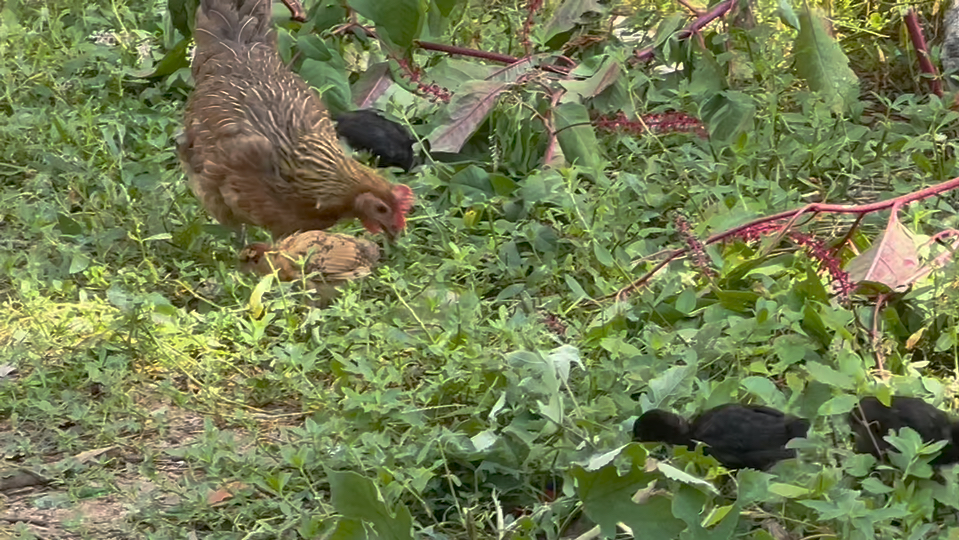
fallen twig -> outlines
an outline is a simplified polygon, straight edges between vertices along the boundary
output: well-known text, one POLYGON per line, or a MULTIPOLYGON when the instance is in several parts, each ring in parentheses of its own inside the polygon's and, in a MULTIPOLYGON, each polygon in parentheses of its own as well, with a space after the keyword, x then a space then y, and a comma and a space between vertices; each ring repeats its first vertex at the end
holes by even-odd
POLYGON ((916 12, 910 8, 904 16, 904 20, 913 45, 916 50, 920 69, 923 73, 929 76, 929 81, 930 91, 941 98, 943 94, 941 83, 938 72, 929 57, 928 49, 924 35, 920 26, 916 12))

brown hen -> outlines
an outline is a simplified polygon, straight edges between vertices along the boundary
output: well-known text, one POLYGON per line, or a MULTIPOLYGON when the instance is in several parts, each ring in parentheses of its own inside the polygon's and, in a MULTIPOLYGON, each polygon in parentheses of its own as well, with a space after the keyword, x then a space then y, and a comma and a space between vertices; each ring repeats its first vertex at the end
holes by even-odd
POLYGON ((177 149, 193 190, 206 209, 223 225, 238 229, 244 223, 265 227, 277 238, 299 231, 324 229, 343 219, 358 218, 370 233, 384 231, 392 237, 405 228, 405 215, 412 206, 413 194, 407 185, 394 185, 344 153, 328 113, 316 93, 282 63, 276 50, 276 37, 271 25, 271 0, 202 0, 196 16, 196 52, 192 68, 196 84, 185 114, 185 134, 177 149))
POLYGON ((325 303, 335 297, 338 291, 336 287, 346 282, 368 276, 379 259, 379 247, 371 241, 343 234, 334 234, 314 230, 291 235, 273 247, 263 243, 251 244, 241 251, 239 257, 242 270, 255 272, 260 275, 267 275, 275 272, 280 281, 294 281, 305 278, 310 288, 316 291, 321 303, 325 303))

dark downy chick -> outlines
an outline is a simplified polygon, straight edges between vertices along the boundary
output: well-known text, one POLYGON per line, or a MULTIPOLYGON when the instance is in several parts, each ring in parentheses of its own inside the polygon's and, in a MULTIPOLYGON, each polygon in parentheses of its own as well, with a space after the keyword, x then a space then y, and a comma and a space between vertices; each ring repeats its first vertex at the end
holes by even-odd
POLYGON ((795 450, 784 448, 790 439, 806 436, 810 422, 768 407, 752 405, 726 404, 703 412, 690 423, 673 413, 657 409, 647 411, 633 424, 634 439, 641 442, 662 442, 692 447, 697 441, 705 444, 704 453, 713 457, 727 468, 734 469, 744 468, 767 469, 779 461, 796 456, 795 450))
POLYGON ((934 465, 943 465, 959 461, 959 450, 953 444, 959 434, 959 426, 952 423, 946 413, 918 398, 898 396, 892 397, 889 408, 882 404, 877 398, 871 396, 862 399, 857 407, 849 414, 849 421, 855 434, 855 448, 857 453, 869 453, 879 459, 891 446, 884 438, 890 430, 897 431, 905 427, 910 427, 918 433, 925 444, 946 439, 949 443, 942 450, 941 454, 930 463, 934 465))
POLYGON ((406 127, 384 117, 374 110, 366 109, 340 113, 335 116, 337 134, 342 138, 354 149, 367 151, 378 158, 379 167, 396 166, 408 171, 414 166, 414 153, 412 148, 416 141, 406 127))

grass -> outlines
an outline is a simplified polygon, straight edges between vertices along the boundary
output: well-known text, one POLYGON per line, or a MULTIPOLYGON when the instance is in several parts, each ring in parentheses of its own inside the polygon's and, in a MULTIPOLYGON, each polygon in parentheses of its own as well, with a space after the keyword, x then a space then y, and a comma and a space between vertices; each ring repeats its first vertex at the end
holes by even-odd
MULTIPOLYGON (((609 158, 607 173, 535 166, 545 143, 529 126, 541 94, 517 88, 492 111, 490 130, 475 137, 461 163, 433 163, 402 179, 419 197, 407 234, 384 252, 384 264, 325 310, 310 308, 297 284, 265 283, 236 271, 230 234, 209 219, 189 191, 173 150, 188 89, 180 72, 160 79, 139 78, 174 42, 165 1, 5 2, 0 10, 0 67, 3 77, 0 132, 0 299, 0 446, 7 471, 32 470, 46 483, 4 491, 9 497, 0 516, 0 533, 19 538, 361 538, 363 530, 407 539, 411 523, 417 538, 554 538, 601 523, 607 533, 619 521, 685 528, 687 537, 768 537, 766 518, 799 535, 929 537, 955 530, 955 473, 935 480, 919 444, 909 452, 911 471, 871 468, 851 452, 842 418, 856 395, 886 391, 924 396, 953 409, 956 305, 949 272, 936 273, 884 312, 880 342, 894 375, 886 382, 873 377, 872 303, 842 304, 822 295, 815 262, 792 249, 761 258, 758 248, 739 241, 706 250, 717 276, 679 260, 626 302, 602 301, 652 265, 647 258, 684 241, 672 213, 686 214, 700 237, 752 216, 798 206, 811 194, 839 201, 867 192, 902 193, 955 174, 954 113, 941 103, 909 95, 865 101, 862 114, 836 117, 816 106, 783 71, 782 40, 754 50, 761 82, 745 84, 734 98, 755 108, 747 136, 712 142, 687 133, 642 137, 601 133, 598 148, 609 158), (641 409, 662 405, 688 414, 732 399, 764 403, 814 418, 814 427, 797 463, 784 464, 773 478, 751 470, 729 474, 698 452, 628 445, 609 465, 598 457, 629 443, 630 422, 641 409), (671 473, 644 470, 647 451, 676 465, 671 473), (653 483, 645 507, 625 497, 653 483)), ((631 70, 615 90, 639 110, 706 108, 696 86, 631 70)), ((901 220, 919 234, 955 225, 952 198, 907 208, 901 220)), ((525 12, 497 2, 494 20, 525 19, 525 12)), ((409 110, 435 114, 438 105, 420 103, 409 110)), ((863 229, 878 232, 884 224, 874 219, 863 229)), ((355 222, 337 230, 360 233, 355 222)))

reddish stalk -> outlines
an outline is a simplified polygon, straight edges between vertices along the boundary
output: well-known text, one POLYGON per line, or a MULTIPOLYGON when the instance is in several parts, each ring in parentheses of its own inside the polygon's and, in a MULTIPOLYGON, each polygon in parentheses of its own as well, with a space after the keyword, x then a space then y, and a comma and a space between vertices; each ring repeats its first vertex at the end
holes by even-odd
POLYGON ((938 72, 930 59, 927 46, 926 41, 918 20, 918 16, 914 10, 910 8, 904 16, 904 20, 913 45, 916 50, 919 64, 921 72, 929 76, 929 81, 930 91, 940 97, 943 95, 942 87, 938 72))
MULTIPOLYGON (((861 215, 901 206, 941 194, 959 187, 959 177, 912 193, 891 199, 864 205, 844 205, 815 203, 799 208, 756 219, 736 227, 708 237, 702 244, 709 245, 733 237, 739 236, 761 226, 779 221, 787 220, 786 224, 780 228, 779 236, 783 236, 786 230, 801 216, 811 213, 833 213, 861 215)), ((607 298, 615 298, 618 302, 633 291, 645 285, 660 270, 673 260, 688 253, 690 247, 676 249, 667 253, 665 259, 641 277, 607 298)))
POLYGON ((511 64, 516 62, 520 59, 509 55, 454 46, 418 40, 413 43, 426 50, 431 50, 451 54, 479 58, 501 63, 511 64))
MULTIPOLYGON (((686 39, 697 32, 711 22, 728 12, 734 4, 736 0, 727 0, 715 6, 693 22, 683 30, 676 34, 677 39, 686 39)), ((634 53, 634 57, 641 61, 648 61, 652 59, 654 55, 654 47, 651 46, 634 53)))
POLYGON ((282 0, 283 2, 291 12, 291 19, 300 22, 305 22, 306 20, 304 8, 299 0, 282 0))
MULTIPOLYGON (((483 59, 499 63, 510 64, 515 63, 523 59, 509 55, 455 46, 417 40, 413 43, 423 49, 447 53, 447 54, 464 56, 483 59)), ((566 75, 570 69, 557 66, 549 65, 540 65, 539 68, 548 71, 566 75)))

